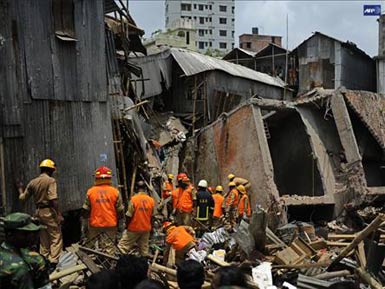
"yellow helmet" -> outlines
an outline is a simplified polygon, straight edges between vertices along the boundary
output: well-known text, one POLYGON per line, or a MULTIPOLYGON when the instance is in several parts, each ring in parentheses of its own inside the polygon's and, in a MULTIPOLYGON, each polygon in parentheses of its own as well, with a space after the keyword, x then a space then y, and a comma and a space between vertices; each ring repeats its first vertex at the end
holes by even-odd
POLYGON ((235 178, 235 175, 231 173, 231 174, 228 175, 228 178, 230 181, 235 178))
POLYGON ((169 174, 167 175, 168 179, 174 179, 174 175, 173 174, 169 174))
POLYGON ((219 186, 216 187, 215 191, 218 192, 223 192, 223 187, 219 185, 219 186))
POLYGON ((239 185, 237 188, 239 192, 243 193, 241 194, 246 194, 246 190, 244 186, 243 185, 239 185))
POLYGON ((50 168, 54 170, 56 170, 56 166, 54 162, 50 159, 46 159, 42 161, 39 166, 41 168, 50 168))
POLYGON ((229 182, 228 186, 231 187, 236 187, 236 186, 235 182, 229 182))

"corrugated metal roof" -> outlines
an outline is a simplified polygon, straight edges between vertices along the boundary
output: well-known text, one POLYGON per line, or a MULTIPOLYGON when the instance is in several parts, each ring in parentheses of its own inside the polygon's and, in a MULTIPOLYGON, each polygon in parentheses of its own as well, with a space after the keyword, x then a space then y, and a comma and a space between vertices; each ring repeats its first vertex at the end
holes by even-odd
POLYGON ((195 52, 183 49, 177 48, 170 48, 171 54, 183 71, 186 76, 190 76, 201 73, 206 71, 219 70, 223 71, 231 75, 256 81, 270 85, 279 87, 284 88, 285 84, 281 79, 270 76, 267 74, 255 71, 246 67, 228 62, 223 60, 208 56, 195 52))

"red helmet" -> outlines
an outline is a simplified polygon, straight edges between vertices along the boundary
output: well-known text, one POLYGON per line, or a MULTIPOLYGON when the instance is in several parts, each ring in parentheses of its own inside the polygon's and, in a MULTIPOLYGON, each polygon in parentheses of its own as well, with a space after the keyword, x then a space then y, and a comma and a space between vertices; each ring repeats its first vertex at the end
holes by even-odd
POLYGON ((171 223, 173 222, 165 221, 162 226, 163 231, 164 230, 173 224, 171 223))
POLYGON ((177 176, 177 180, 179 181, 184 179, 182 178, 187 178, 187 174, 183 173, 179 173, 177 176))
POLYGON ((110 168, 103 166, 101 167, 99 167, 95 172, 95 179, 111 179, 112 177, 112 170, 110 168))

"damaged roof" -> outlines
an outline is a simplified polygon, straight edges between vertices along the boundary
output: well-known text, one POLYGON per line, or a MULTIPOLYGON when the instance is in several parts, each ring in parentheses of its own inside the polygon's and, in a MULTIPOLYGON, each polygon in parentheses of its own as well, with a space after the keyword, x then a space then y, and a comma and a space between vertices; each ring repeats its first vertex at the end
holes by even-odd
POLYGON ((341 43, 342 46, 347 48, 354 52, 356 52, 359 54, 360 54, 365 57, 372 59, 371 57, 362 50, 359 48, 358 48, 356 44, 350 41, 347 41, 345 42, 330 36, 317 31, 315 31, 311 36, 299 44, 293 51, 295 51, 296 50, 310 39, 314 37, 319 35, 320 36, 328 38, 340 43, 341 43))
POLYGON ((198 74, 207 71, 219 70, 234 76, 248 79, 266 84, 283 88, 285 87, 285 82, 279 78, 270 76, 267 74, 256 71, 243 66, 231 63, 224 60, 219 59, 209 56, 204 55, 199 53, 187 50, 178 48, 170 48, 171 54, 175 60, 181 68, 186 76, 190 76, 198 74))

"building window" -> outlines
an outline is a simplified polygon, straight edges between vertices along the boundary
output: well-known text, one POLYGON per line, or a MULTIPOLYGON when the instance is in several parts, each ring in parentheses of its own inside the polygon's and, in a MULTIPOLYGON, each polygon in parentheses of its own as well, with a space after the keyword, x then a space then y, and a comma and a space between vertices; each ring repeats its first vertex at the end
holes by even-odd
POLYGON ((226 49, 227 47, 227 43, 223 42, 220 42, 219 44, 219 48, 222 49, 226 49))
POLYGON ((219 23, 222 24, 227 24, 227 19, 225 18, 219 18, 219 23))
POLYGON ((166 17, 166 26, 168 26, 169 21, 169 17, 166 17))
POLYGON ((187 4, 183 3, 181 5, 181 10, 184 11, 191 11, 191 4, 187 4))
POLYGON ((212 30, 210 28, 209 33, 211 36, 212 34, 212 30))
POLYGON ((212 22, 212 18, 210 16, 209 18, 209 22, 212 22))
POLYGON ((234 14, 235 8, 236 7, 232 6, 232 14, 234 14))
POLYGON ((190 43, 190 34, 188 30, 186 33, 186 44, 189 45, 190 43))
POLYGON ((209 45, 209 47, 212 47, 212 42, 210 40, 209 45))
POLYGON ((251 46, 251 42, 246 42, 246 48, 249 48, 250 50, 251 46))
POLYGON ((234 38, 234 31, 232 31, 232 38, 234 38))
POLYGON ((209 18, 207 16, 206 18, 206 22, 209 22, 209 18))
POLYGON ((205 5, 205 9, 208 9, 208 5, 205 5))
POLYGON ((75 37, 74 6, 73 1, 55 0, 53 3, 53 9, 54 23, 55 33, 60 39, 64 40, 64 38, 59 37, 73 38, 68 41, 75 41, 76 41, 75 37))
POLYGON ((219 11, 222 12, 227 12, 227 6, 221 5, 219 7, 219 11))
POLYGON ((198 10, 203 11, 204 5, 199 4, 198 6, 198 10))
POLYGON ((199 37, 200 36, 204 36, 204 30, 203 29, 199 29, 198 32, 199 37))
POLYGON ((168 11, 168 3, 165 8, 166 14, 168 11))
POLYGON ((200 24, 204 24, 204 17, 199 17, 199 22, 200 24))
POLYGON ((205 43, 205 47, 207 47, 208 46, 208 42, 203 42, 205 43))
POLYGON ((233 22, 236 20, 233 18, 232 21, 233 22))
POLYGON ((194 4, 194 9, 198 8, 197 7, 197 4, 194 4))
POLYGON ((234 49, 235 44, 233 42, 232 45, 232 49, 234 49))
POLYGON ((219 36, 227 36, 227 31, 225 30, 219 30, 219 36))
POLYGON ((212 5, 209 5, 209 10, 212 10, 212 5))
POLYGON ((205 34, 208 34, 208 30, 205 30, 205 34))
POLYGON ((198 41, 198 48, 200 49, 204 49, 204 42, 200 41, 199 43, 198 41))

